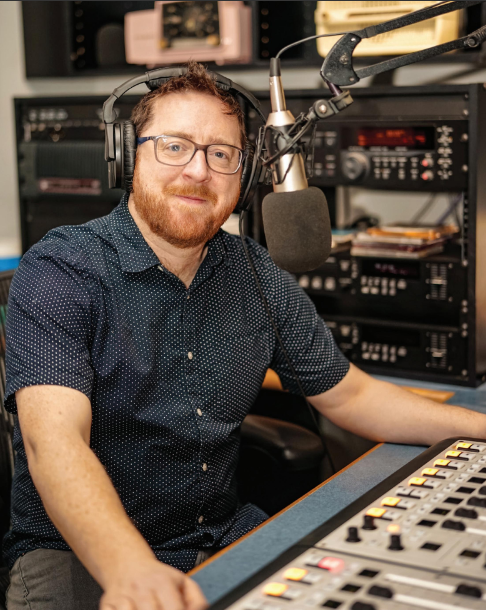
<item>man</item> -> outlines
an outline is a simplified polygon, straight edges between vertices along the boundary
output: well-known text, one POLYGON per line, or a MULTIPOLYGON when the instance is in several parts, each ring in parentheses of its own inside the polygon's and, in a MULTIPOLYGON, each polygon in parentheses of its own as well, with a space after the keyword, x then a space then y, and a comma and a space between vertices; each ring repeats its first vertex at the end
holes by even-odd
MULTIPOLYGON (((210 553, 229 544, 264 520, 266 515, 255 506, 237 504, 234 477, 238 446, 238 429, 257 394, 269 365, 277 371, 288 390, 298 390, 279 348, 238 239, 218 230, 238 201, 244 133, 241 112, 234 99, 218 90, 200 65, 190 63, 187 75, 173 79, 141 101, 132 115, 140 138, 132 192, 111 215, 84 225, 53 230, 26 254, 12 284, 8 316, 8 379, 6 407, 20 418, 14 438, 18 456, 13 493, 12 530, 5 539, 4 550, 12 573, 7 609, 61 610, 172 610, 204 608, 205 600, 196 584, 183 574, 210 553)), ((313 306, 288 273, 278 270, 264 249, 249 240, 250 251, 281 335, 313 407, 337 424, 370 439, 427 445, 449 436, 486 436, 486 417, 456 407, 440 406, 364 374, 345 360, 313 306)))

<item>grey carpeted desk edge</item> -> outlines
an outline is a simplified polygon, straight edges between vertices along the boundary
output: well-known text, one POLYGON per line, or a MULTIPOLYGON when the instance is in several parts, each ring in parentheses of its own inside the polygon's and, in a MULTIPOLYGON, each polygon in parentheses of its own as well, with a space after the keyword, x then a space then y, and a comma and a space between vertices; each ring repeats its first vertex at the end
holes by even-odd
MULTIPOLYGON (((385 444, 367 455, 361 460, 245 539, 196 573, 192 577, 201 587, 210 604, 213 603, 254 574, 324 522, 328 520, 420 454, 425 448, 421 447, 391 444, 385 444)), ((398 384, 432 389, 454 391, 454 395, 448 402, 486 413, 486 384, 476 389, 472 389, 446 385, 425 383, 392 378, 385 379, 398 384)))

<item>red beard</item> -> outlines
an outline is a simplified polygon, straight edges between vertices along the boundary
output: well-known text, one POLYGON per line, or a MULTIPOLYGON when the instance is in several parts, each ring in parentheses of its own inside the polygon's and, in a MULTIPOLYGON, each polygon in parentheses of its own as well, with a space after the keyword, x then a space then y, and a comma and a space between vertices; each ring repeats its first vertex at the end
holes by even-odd
POLYGON ((236 205, 239 195, 225 207, 220 209, 215 208, 219 197, 205 185, 196 186, 182 185, 169 185, 163 191, 153 192, 144 185, 135 167, 133 185, 134 205, 139 215, 149 227, 151 231, 172 245, 182 249, 195 247, 207 243, 217 232, 221 226, 226 221, 236 205), (199 205, 188 205, 186 210, 182 210, 184 204, 173 204, 174 210, 168 201, 170 195, 175 195, 205 199, 206 203, 199 205), (176 221, 178 215, 182 220, 176 221))

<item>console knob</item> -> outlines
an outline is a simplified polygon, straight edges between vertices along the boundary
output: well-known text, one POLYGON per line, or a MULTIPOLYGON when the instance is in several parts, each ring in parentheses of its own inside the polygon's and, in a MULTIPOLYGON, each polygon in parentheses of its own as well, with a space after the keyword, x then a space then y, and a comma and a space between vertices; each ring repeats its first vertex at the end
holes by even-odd
POLYGON ((376 610, 376 606, 367 602, 360 601, 356 601, 351 607, 351 610, 376 610))
POLYGON ((461 583, 457 586, 456 593, 457 594, 476 598, 481 599, 483 594, 481 589, 478 587, 472 586, 468 584, 461 583))
POLYGON ((366 176, 370 167, 369 159, 365 154, 358 152, 345 152, 342 156, 342 162, 341 167, 343 175, 350 180, 356 181, 366 176))
POLYGON ((348 528, 348 537, 346 538, 346 542, 356 543, 361 541, 358 534, 358 528, 352 526, 348 528))
POLYGON ((477 511, 473 509, 460 508, 455 511, 455 516, 463 518, 473 519, 477 519, 479 515, 477 511))
POLYGON ((388 547, 389 550, 397 551, 401 551, 404 547, 402 546, 401 539, 401 535, 399 534, 391 534, 390 539, 390 544, 388 547))
POLYGON ((364 515, 364 517, 362 529, 367 530, 373 530, 377 529, 376 525, 374 523, 374 517, 370 515, 364 515))
POLYGON ((449 529, 457 531, 465 531, 466 529, 466 525, 461 521, 456 521, 451 519, 447 519, 443 522, 441 527, 445 529, 449 529))
POLYGON ((480 498, 475 496, 468 498, 467 504, 473 506, 484 508, 486 508, 486 498, 480 498))

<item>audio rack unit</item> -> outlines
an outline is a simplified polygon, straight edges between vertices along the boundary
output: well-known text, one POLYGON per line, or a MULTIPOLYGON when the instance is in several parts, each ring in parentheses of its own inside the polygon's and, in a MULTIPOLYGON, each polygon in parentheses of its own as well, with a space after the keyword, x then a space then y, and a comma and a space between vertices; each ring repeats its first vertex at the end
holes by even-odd
MULTIPOLYGON (((15 98, 21 238, 24 252, 40 239, 51 229, 60 225, 79 224, 110 213, 119 202, 123 193, 120 189, 108 188, 107 165, 104 159, 104 125, 102 119, 102 106, 107 96, 78 96, 70 97, 15 98)), ((120 120, 128 120, 133 107, 140 96, 126 96, 117 106, 116 111, 120 120)))
MULTIPOLYGON (((486 118, 481 109, 486 105, 486 91, 482 84, 409 87, 374 87, 350 89, 354 103, 338 115, 318 123, 315 138, 313 176, 308 183, 330 193, 337 187, 355 186, 364 189, 394 192, 447 193, 462 197, 463 207, 459 237, 447 245, 442 254, 419 259, 350 256, 350 251, 333 253, 321 268, 296 276, 333 332, 342 350, 353 362, 372 373, 475 386, 486 379, 486 243, 480 236, 486 234, 486 174, 480 170, 486 162, 486 118)), ((295 116, 307 111, 314 102, 329 94, 320 90, 286 91, 287 106, 295 116)), ((259 209, 255 206, 254 237, 264 245, 265 239, 259 209)), ((269 92, 256 92, 266 114, 270 111, 269 92)), ((259 126, 258 119, 250 113, 250 137, 255 139, 259 126)), ((260 202, 266 192, 263 188, 259 196, 260 202)))

